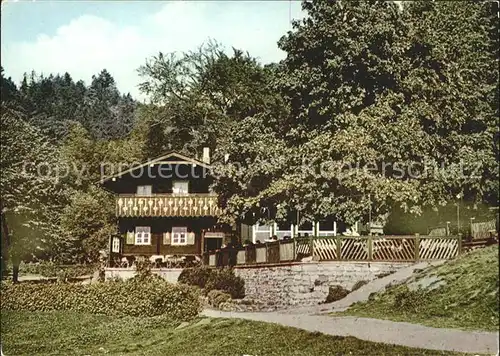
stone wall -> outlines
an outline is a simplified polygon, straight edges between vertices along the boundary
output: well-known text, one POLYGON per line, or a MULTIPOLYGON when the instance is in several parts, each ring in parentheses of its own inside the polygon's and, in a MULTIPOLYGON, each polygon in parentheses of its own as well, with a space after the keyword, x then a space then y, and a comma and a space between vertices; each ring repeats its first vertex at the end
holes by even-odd
POLYGON ((236 274, 245 279, 245 297, 241 304, 254 304, 256 309, 280 309, 298 305, 302 306, 318 304, 325 301, 330 286, 340 285, 350 290, 355 283, 362 280, 370 281, 382 274, 392 273, 403 267, 407 267, 411 263, 361 262, 311 262, 293 264, 285 266, 265 267, 239 267, 235 268, 236 274))
MULTIPOLYGON (((123 280, 126 280, 133 277, 135 274, 135 269, 131 268, 105 268, 105 280, 109 280, 117 277, 123 280)), ((172 283, 177 283, 177 280, 183 268, 159 268, 161 269, 155 268, 157 269, 151 269, 152 273, 159 275, 166 280, 172 283)))

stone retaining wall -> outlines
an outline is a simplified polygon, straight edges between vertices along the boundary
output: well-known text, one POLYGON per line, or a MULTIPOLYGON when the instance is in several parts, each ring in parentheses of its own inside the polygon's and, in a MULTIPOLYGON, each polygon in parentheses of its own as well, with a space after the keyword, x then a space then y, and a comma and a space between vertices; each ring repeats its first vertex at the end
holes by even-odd
MULTIPOLYGON (((115 278, 119 278, 123 280, 126 280, 133 277, 135 274, 135 269, 131 268, 105 268, 105 280, 109 280, 115 278)), ((173 283, 177 283, 177 280, 183 268, 159 268, 161 269, 155 268, 157 269, 151 269, 152 273, 157 274, 169 282, 173 283)))
MULTIPOLYGON (((411 263, 367 262, 299 262, 286 265, 264 266, 240 266, 235 268, 235 273, 245 280, 245 298, 236 302, 241 306, 241 310, 271 310, 288 308, 292 306, 299 306, 316 305, 325 301, 330 286, 340 285, 350 290, 355 283, 362 280, 370 281, 383 274, 392 273, 401 268, 411 265, 411 263)), ((136 269, 128 268, 105 268, 105 279, 109 280, 118 277, 125 280, 134 276, 136 269)), ((158 274, 169 282, 176 283, 182 269, 178 268, 174 269, 160 268, 162 269, 152 269, 153 273, 158 274)))
POLYGON ((355 283, 362 280, 370 281, 382 274, 392 273, 401 268, 411 265, 411 263, 363 262, 312 262, 292 264, 285 266, 261 267, 235 267, 236 274, 245 279, 245 290, 246 296, 240 304, 255 304, 255 308, 246 309, 280 309, 298 305, 302 306, 311 305, 316 305, 325 300, 329 290, 329 286, 340 285, 350 290, 355 283))

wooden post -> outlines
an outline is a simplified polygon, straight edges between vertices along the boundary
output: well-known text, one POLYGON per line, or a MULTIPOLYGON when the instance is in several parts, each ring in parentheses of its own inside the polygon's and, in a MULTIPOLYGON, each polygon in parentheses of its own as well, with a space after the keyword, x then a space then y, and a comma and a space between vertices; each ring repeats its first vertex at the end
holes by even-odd
POLYGON ((108 263, 108 267, 114 267, 113 264, 113 248, 112 250, 113 242, 113 235, 110 235, 109 240, 109 250, 108 263))
POLYGON ((368 260, 371 261, 372 259, 373 250, 372 237, 371 235, 368 235, 367 240, 368 256, 368 260))
POLYGON ((415 236, 415 261, 418 262, 419 258, 419 253, 420 241, 420 237, 419 233, 416 233, 415 236))
POLYGON ((310 249, 311 257, 315 256, 314 255, 314 237, 312 236, 311 235, 309 239, 310 249))
POLYGON ((462 252, 462 234, 460 233, 458 233, 458 248, 457 255, 460 255, 462 252))
POLYGON ((335 237, 336 243, 337 259, 339 260, 343 259, 341 257, 341 250, 342 244, 341 237, 342 236, 338 235, 335 237))

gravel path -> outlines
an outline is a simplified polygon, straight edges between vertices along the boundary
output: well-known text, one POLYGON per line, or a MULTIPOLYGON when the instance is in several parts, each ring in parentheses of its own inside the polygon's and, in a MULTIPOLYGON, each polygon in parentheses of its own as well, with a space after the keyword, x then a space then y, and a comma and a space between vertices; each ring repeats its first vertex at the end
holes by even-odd
POLYGON ((313 332, 317 331, 325 334, 341 336, 351 336, 361 339, 370 341, 436 350, 444 350, 470 353, 493 354, 498 354, 498 333, 488 332, 472 332, 453 329, 433 328, 415 324, 356 317, 333 317, 322 315, 304 315, 285 314, 276 312, 262 313, 226 312, 211 310, 204 310, 203 315, 211 317, 236 318, 275 323, 282 325, 298 328, 313 332))
POLYGON ((388 284, 404 281, 412 275, 416 269, 423 269, 430 266, 442 264, 444 261, 430 263, 426 262, 416 264, 398 271, 388 276, 372 281, 359 289, 349 294, 346 298, 330 304, 286 310, 278 312, 226 312, 214 310, 206 310, 201 314, 212 317, 237 318, 274 323, 306 330, 313 332, 317 331, 326 334, 340 336, 352 336, 364 340, 435 350, 444 350, 470 353, 497 354, 499 349, 498 342, 499 334, 491 332, 473 332, 454 329, 434 328, 415 324, 349 316, 345 317, 335 317, 323 315, 318 315, 338 311, 343 311, 355 302, 367 300, 371 293, 383 290, 388 284))
POLYGON ((437 266, 442 264, 446 261, 427 262, 421 262, 399 270, 394 273, 382 278, 376 279, 349 294, 344 298, 335 302, 321 305, 290 309, 284 312, 292 314, 321 314, 344 311, 354 303, 368 300, 370 294, 384 290, 387 285, 403 282, 413 275, 416 270, 421 270, 433 266, 437 266))

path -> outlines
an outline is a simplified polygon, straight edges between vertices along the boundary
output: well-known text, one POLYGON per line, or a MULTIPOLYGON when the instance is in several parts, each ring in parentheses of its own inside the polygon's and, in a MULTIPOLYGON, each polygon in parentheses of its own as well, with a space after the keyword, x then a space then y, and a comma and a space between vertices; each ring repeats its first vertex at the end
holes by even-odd
POLYGON ((405 281, 417 270, 441 264, 445 261, 431 263, 423 262, 401 269, 390 275, 370 282, 341 300, 330 304, 291 309, 278 312, 225 312, 213 310, 204 310, 203 315, 213 317, 236 318, 275 323, 314 332, 319 332, 330 335, 343 336, 352 336, 363 340, 435 350, 444 350, 470 353, 497 354, 499 333, 487 332, 473 332, 454 329, 434 328, 415 324, 349 316, 345 317, 335 317, 323 315, 318 315, 347 309, 353 303, 367 300, 371 293, 383 290, 388 284, 405 281))
POLYGON ((389 284, 393 284, 403 282, 413 275, 416 270, 421 270, 433 266, 437 266, 442 264, 446 261, 427 262, 421 262, 401 269, 385 277, 374 280, 349 294, 344 298, 338 301, 332 303, 306 307, 290 309, 284 312, 292 314, 321 314, 344 311, 354 303, 363 301, 367 301, 371 293, 379 292, 385 289, 389 284))
POLYGON ((237 318, 274 323, 297 328, 313 332, 319 332, 330 335, 343 336, 352 336, 363 340, 435 350, 444 350, 471 353, 494 354, 498 353, 498 333, 488 332, 473 332, 451 329, 433 328, 415 324, 357 317, 333 317, 322 315, 303 315, 286 314, 275 312, 264 313, 226 312, 211 310, 204 310, 203 315, 211 317, 237 318))

